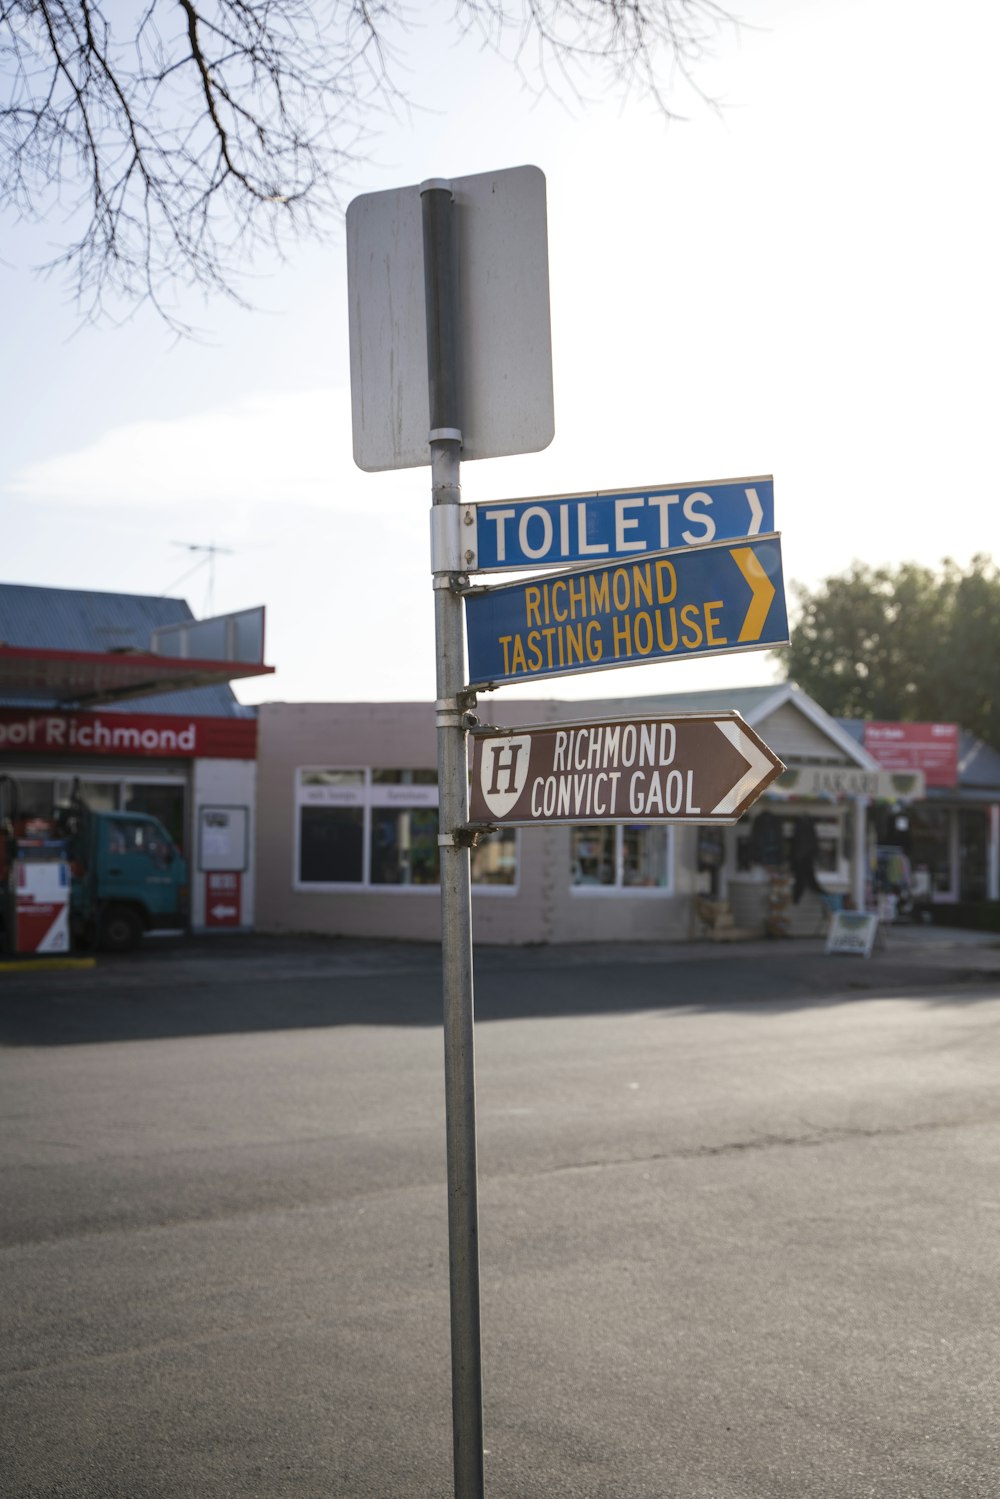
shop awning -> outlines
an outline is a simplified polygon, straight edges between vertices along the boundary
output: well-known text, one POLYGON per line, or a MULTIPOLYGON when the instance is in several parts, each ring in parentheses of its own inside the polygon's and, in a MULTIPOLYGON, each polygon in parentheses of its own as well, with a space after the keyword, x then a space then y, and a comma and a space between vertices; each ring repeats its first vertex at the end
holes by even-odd
POLYGON ((835 802, 857 798, 894 802, 924 799, 926 792, 924 773, 920 770, 892 771, 865 768, 857 765, 825 765, 789 766, 764 794, 768 800, 808 800, 835 802))
POLYGON ((144 651, 127 649, 105 653, 81 652, 0 645, 0 699, 84 708, 158 694, 227 683, 244 678, 273 674, 276 668, 257 663, 167 657, 144 651))

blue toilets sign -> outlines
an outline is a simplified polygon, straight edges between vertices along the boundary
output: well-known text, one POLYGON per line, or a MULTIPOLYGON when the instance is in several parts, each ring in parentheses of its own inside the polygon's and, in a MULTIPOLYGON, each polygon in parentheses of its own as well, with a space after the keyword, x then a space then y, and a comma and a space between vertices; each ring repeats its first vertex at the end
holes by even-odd
POLYGON ((462 543, 464 571, 473 572, 506 571, 552 565, 595 564, 600 560, 625 559, 687 546, 768 534, 774 530, 774 484, 771 476, 711 482, 483 503, 464 507, 462 543))
POLYGON ((465 599, 470 686, 479 688, 651 662, 762 649, 789 643, 779 535, 771 534, 738 544, 716 543, 588 569, 572 570, 491 588, 471 589, 465 599))

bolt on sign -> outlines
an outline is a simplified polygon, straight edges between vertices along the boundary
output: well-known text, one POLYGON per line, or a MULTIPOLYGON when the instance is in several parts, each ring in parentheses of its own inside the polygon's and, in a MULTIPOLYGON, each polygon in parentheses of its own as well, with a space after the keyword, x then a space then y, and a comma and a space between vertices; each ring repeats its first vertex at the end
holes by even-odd
POLYGON ((651 661, 733 653, 789 643, 779 536, 774 533, 738 544, 714 543, 585 570, 572 570, 492 588, 471 589, 465 596, 470 686, 488 688, 509 682, 581 673, 651 661))
POLYGON ((473 760, 470 799, 470 827, 629 822, 636 821, 725 825, 735 823, 781 773, 784 765, 737 712, 693 713, 518 728, 473 730, 473 760))

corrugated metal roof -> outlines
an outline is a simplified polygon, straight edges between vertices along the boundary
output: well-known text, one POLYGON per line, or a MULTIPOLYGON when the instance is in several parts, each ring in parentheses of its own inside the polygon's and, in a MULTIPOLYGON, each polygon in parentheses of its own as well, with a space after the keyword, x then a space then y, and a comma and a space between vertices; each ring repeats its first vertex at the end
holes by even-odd
POLYGON ((989 745, 962 730, 960 740, 959 765, 959 774, 960 782, 963 786, 1000 787, 1000 754, 989 745))
MULTIPOLYGON (((255 717, 256 709, 238 703, 231 689, 224 683, 203 688, 164 694, 144 696, 140 699, 115 701, 100 704, 100 713, 141 713, 204 717, 255 717)), ((37 698, 21 698, 0 696, 0 707, 36 710, 67 706, 55 702, 43 703, 37 698)))
MULTIPOLYGON (((148 650, 152 632, 156 627, 191 620, 195 617, 183 599, 0 583, 0 641, 15 646, 55 650, 106 652, 128 647, 148 650)), ((247 716, 227 683, 203 688, 145 697, 132 703, 125 701, 103 705, 101 710, 200 716, 247 716)), ((5 707, 39 707, 38 700, 23 701, 3 699, 5 707)))
POLYGON ((153 628, 194 618, 188 606, 182 599, 6 584, 0 584, 0 640, 11 645, 44 649, 105 652, 126 646, 148 650, 153 628))

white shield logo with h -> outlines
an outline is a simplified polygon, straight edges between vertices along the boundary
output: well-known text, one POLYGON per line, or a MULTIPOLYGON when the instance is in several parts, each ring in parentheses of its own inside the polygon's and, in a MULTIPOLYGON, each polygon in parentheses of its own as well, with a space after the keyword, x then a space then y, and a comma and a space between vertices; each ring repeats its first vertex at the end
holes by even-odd
POLYGON ((497 817, 505 816, 515 808, 527 781, 530 757, 531 735, 514 735, 501 738, 491 738, 484 742, 480 766, 480 787, 488 808, 497 817))

